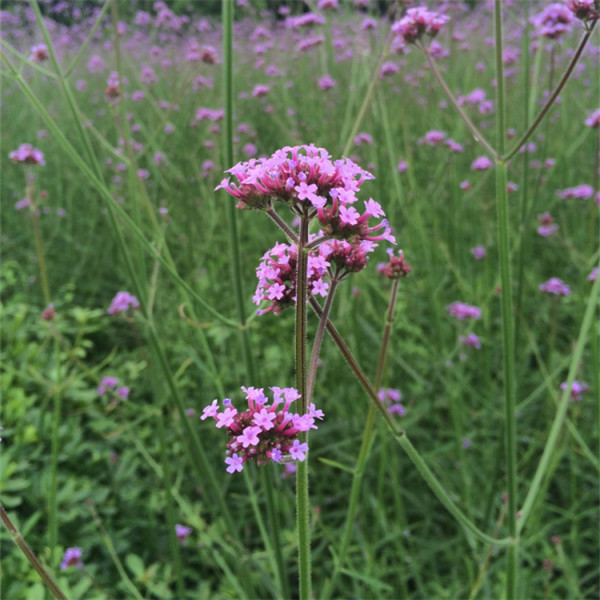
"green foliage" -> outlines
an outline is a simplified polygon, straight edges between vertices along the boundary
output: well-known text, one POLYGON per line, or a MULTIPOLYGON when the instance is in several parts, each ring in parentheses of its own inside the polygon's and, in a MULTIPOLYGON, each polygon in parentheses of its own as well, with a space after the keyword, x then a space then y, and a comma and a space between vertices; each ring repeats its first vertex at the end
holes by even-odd
MULTIPOLYGON (((0 488, 3 506, 70 600, 141 596, 155 599, 281 597, 296 581, 294 484, 277 465, 249 466, 247 479, 224 472, 224 433, 197 418, 214 397, 241 402, 240 386, 288 386, 294 380, 293 314, 256 316, 251 300, 259 258, 281 237, 264 214, 238 211, 245 303, 256 381, 249 381, 238 329, 218 320, 197 297, 229 319, 236 320, 227 234, 227 195, 213 191, 223 176, 221 124, 195 119, 197 108, 222 106, 220 66, 182 60, 192 41, 220 48, 219 23, 199 37, 173 35, 165 45, 148 35, 135 44, 121 40, 123 96, 116 107, 103 97, 108 73, 118 68, 114 34, 108 25, 75 66, 67 85, 86 80, 86 90, 73 90, 78 108, 74 115, 56 80, 10 52, 10 59, 67 139, 103 185, 101 190, 80 169, 11 75, 3 72, 2 258, 0 262, 2 430, 0 488), (55 318, 46 322, 32 213, 13 209, 25 192, 24 172, 6 156, 23 141, 41 147, 48 166, 35 169, 35 201, 55 318), (133 291, 136 277, 147 309, 109 317, 105 312, 118 290, 133 291), (82 546, 85 569, 59 570, 63 551, 82 546), (49 492, 56 473, 58 544, 51 548, 49 492), (96 390, 106 375, 131 389, 127 400, 96 390), (271 553, 278 533, 286 583, 279 582, 271 553), (148 86, 141 81, 141 64, 152 64, 159 81, 148 86), (194 529, 184 547, 174 536, 177 522, 194 529), (101 55, 108 67, 91 74, 85 67, 92 55, 101 55), (149 249, 157 253, 192 289, 187 291, 149 249), (194 453, 190 425, 207 460, 194 453), (86 124, 90 155, 75 116, 86 124), (181 414, 175 395, 195 416, 181 414), (164 355, 164 363, 151 339, 154 332, 164 355), (149 179, 136 179, 137 169, 149 170, 149 179), (131 100, 134 90, 145 90, 142 101, 131 100), (165 156, 163 165, 154 164, 155 151, 165 156), (52 465, 53 443, 58 450, 55 472, 52 465), (131 140, 143 149, 129 152, 131 140), (60 399, 59 420, 52 412, 60 399), (161 57, 150 54, 158 43, 161 57)), ((377 176, 364 187, 385 209, 413 272, 401 282, 384 385, 401 389, 407 414, 399 421, 427 463, 466 514, 488 534, 506 537, 502 362, 493 176, 470 171, 470 163, 482 152, 453 111, 439 107, 442 96, 418 52, 391 57, 401 68, 397 76, 382 79, 359 130, 371 133, 375 143, 352 147, 353 158, 377 176), (477 323, 452 320, 444 308, 457 299, 482 307, 483 317, 477 323), (431 129, 440 129, 465 146, 463 154, 418 142, 431 129), (482 349, 464 348, 458 338, 473 330, 481 337, 482 349), (487 248, 486 258, 477 262, 469 251, 478 244, 487 248), (396 171, 399 159, 409 162, 406 174, 396 171)), ((591 76, 589 86, 574 78, 540 130, 534 155, 517 154, 508 174, 520 187, 510 198, 517 334, 519 502, 524 498, 547 439, 589 296, 588 275, 597 260, 598 211, 591 200, 560 200, 555 191, 586 182, 598 188, 595 132, 582 124, 597 102, 598 87, 591 76), (557 275, 572 286, 572 296, 558 299, 540 294, 539 283, 557 275), (537 215, 547 210, 560 226, 559 235, 546 239, 536 235, 537 215), (547 157, 557 160, 554 168, 542 167, 547 157)), ((334 597, 381 598, 498 598, 506 575, 503 554, 467 534, 444 510, 380 422, 362 481, 360 508, 334 597)), ((337 158, 345 145, 381 51, 384 34, 359 33, 360 16, 329 17, 327 42, 307 53, 294 52, 295 37, 274 26, 276 45, 266 50, 265 62, 283 75, 271 78, 255 66, 255 21, 243 20, 236 31, 235 82, 236 161, 245 159, 244 144, 255 143, 259 157, 286 145, 315 142, 337 158), (354 60, 336 60, 336 26, 344 29, 354 60), (329 72, 337 86, 323 93, 316 80, 329 72), (253 98, 253 86, 269 82, 266 98, 253 98)), ((599 377, 597 324, 576 375, 591 386, 583 401, 571 404, 549 476, 528 525, 521 556, 520 597, 593 598, 598 594, 597 478, 599 377)), ((348 507, 348 495, 369 402, 330 339, 324 341, 314 400, 327 417, 310 438, 314 594, 331 575, 348 507)), ((366 269, 341 285, 331 317, 368 376, 374 376, 390 289, 374 266, 387 258, 382 244, 366 269)), ((477 11, 455 27, 474 31, 468 53, 448 33, 438 39, 452 54, 439 63, 456 95, 481 87, 492 97, 492 53, 483 40, 488 15, 477 11)), ((42 584, 3 529, 1 597, 21 600, 43 598, 42 584)), ((528 89, 534 107, 577 43, 573 35, 550 53, 543 49, 528 89)), ((508 126, 523 131, 526 109, 521 62, 507 82, 508 126)), ((471 109, 472 119, 488 133, 494 118, 471 109)), ((583 57, 586 76, 599 66, 593 53, 583 57)), ((118 4, 123 21, 142 3, 118 4)), ((58 58, 65 69, 76 54, 64 47, 58 58)), ((27 57, 29 40, 7 39, 27 57)), ((317 321, 309 314, 309 340, 314 336, 317 321)), ((185 13, 186 1, 172 8, 185 13)))

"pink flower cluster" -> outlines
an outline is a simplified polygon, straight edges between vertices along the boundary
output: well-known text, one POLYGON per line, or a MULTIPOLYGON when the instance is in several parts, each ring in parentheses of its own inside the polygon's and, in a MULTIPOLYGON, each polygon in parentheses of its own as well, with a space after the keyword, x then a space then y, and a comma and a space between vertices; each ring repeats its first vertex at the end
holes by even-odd
POLYGON ((269 210, 274 201, 283 202, 289 206, 295 214, 318 218, 324 234, 338 239, 385 240, 396 243, 387 220, 383 219, 375 226, 370 227, 367 222, 369 218, 385 217, 385 213, 377 202, 371 199, 364 203, 365 211, 362 215, 354 206, 358 199, 356 194, 365 180, 374 179, 373 175, 346 158, 332 162, 328 151, 313 145, 280 148, 269 158, 252 159, 239 163, 227 171, 237 179, 237 184, 226 178, 215 189, 223 189, 238 200, 237 208, 269 210))
MULTIPOLYGON (((582 401, 583 397, 583 394, 589 390, 589 385, 585 382, 581 382, 574 380, 571 387, 570 391, 571 401, 582 401)), ((560 388, 563 391, 567 389, 567 382, 561 383, 560 388)))
POLYGON ((437 35, 442 25, 449 21, 449 16, 427 10, 426 7, 416 7, 408 9, 404 17, 392 25, 391 30, 398 38, 398 40, 402 46, 409 43, 414 43, 426 35, 432 38, 437 35))
POLYGON ((550 294, 566 296, 570 295, 571 291, 568 285, 565 284, 561 279, 554 277, 539 286, 540 291, 550 294))
POLYGON ((569 10, 571 10, 575 17, 585 22, 600 19, 600 3, 596 0, 567 0, 566 5, 569 10))
POLYGON ((531 23, 537 30, 538 36, 545 37, 552 39, 559 38, 565 33, 569 31, 573 18, 573 13, 563 4, 553 3, 546 6, 541 12, 530 19, 531 23))
POLYGON ((406 409, 402 403, 401 405, 402 395, 399 389, 383 388, 379 390, 378 397, 381 402, 387 406, 388 413, 392 414, 396 414, 403 417, 406 413, 406 409))
MULTIPOLYGON (((296 304, 297 270, 297 246, 278 242, 274 247, 264 254, 256 271, 259 282, 252 300, 259 307, 264 301, 269 302, 268 308, 256 311, 261 315, 272 311, 276 316, 284 309, 296 304)), ((319 295, 325 297, 328 292, 329 284, 324 280, 328 276, 340 280, 349 274, 364 269, 368 260, 368 254, 378 246, 372 242, 365 239, 352 244, 344 240, 326 240, 308 253, 307 284, 308 297, 319 295)), ((316 240, 318 236, 310 235, 310 240, 316 240)))
POLYGON ((21 144, 18 149, 9 153, 9 157, 16 163, 21 163, 33 165, 39 165, 44 166, 45 164, 44 156, 41 151, 31 145, 32 144, 21 144))
POLYGON ((447 306, 446 308, 449 314, 454 317, 461 320, 468 318, 478 319, 481 318, 481 309, 475 306, 473 306, 457 301, 447 306))
POLYGON ((139 302, 136 297, 124 291, 119 291, 113 299, 110 306, 106 312, 111 315, 115 314, 119 312, 123 312, 127 311, 130 307, 136 309, 140 308, 139 302))
POLYGON ((582 184, 571 188, 566 188, 566 189, 557 191, 558 197, 562 199, 588 199, 592 196, 594 192, 594 188, 591 186, 586 184, 582 184))
POLYGON ((263 388, 243 387, 248 403, 248 409, 240 414, 229 399, 224 399, 222 411, 216 399, 203 410, 202 420, 211 417, 215 419, 217 428, 225 427, 232 440, 227 445, 226 470, 230 473, 243 470, 243 464, 248 460, 255 460, 259 465, 270 461, 279 462, 293 460, 304 461, 309 446, 299 441, 298 434, 316 428, 315 419, 322 419, 324 414, 311 403, 307 414, 301 415, 289 411, 291 404, 301 397, 295 388, 270 387, 273 394, 273 403, 269 405, 263 388))

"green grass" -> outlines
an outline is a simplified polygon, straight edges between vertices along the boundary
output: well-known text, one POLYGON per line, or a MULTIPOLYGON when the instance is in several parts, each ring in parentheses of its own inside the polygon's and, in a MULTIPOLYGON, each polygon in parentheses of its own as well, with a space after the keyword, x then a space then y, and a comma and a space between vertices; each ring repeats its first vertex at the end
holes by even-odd
MULTIPOLYGON (((294 380, 294 313, 255 317, 252 301, 259 258, 281 237, 266 215, 238 210, 241 280, 256 380, 250 382, 237 322, 227 212, 230 196, 214 191, 225 171, 222 123, 192 122, 198 107, 222 108, 222 66, 184 61, 187 36, 160 45, 176 66, 163 69, 148 51, 157 41, 155 30, 131 46, 121 38, 122 90, 147 92, 140 103, 126 98, 114 110, 103 97, 109 72, 117 69, 113 30, 105 27, 101 38, 114 40, 110 51, 94 41, 65 82, 77 103, 75 114, 49 63, 37 69, 6 48, 16 48, 26 58, 30 41, 6 38, 3 49, 21 81, 5 63, 2 68, 2 177, 1 346, 2 430, 0 481, 3 507, 69 599, 135 597, 133 586, 143 598, 244 598, 297 597, 297 541, 294 478, 281 478, 282 467, 247 465, 244 475, 224 472, 225 435, 197 416, 216 397, 241 402, 241 385, 290 387, 294 380), (7 156, 25 141, 43 150, 47 165, 35 169, 36 202, 43 209, 39 221, 55 321, 40 320, 44 306, 31 213, 12 208, 25 194, 25 169, 7 156), (145 308, 126 320, 105 313, 117 290, 137 291, 145 308), (95 392, 101 378, 112 374, 132 389, 128 400, 116 403, 95 392), (80 545, 86 570, 59 570, 63 550, 80 545), (151 173, 146 181, 114 170, 128 156, 151 173), (143 143, 143 152, 115 155, 121 137, 143 143), (102 54, 106 71, 91 76, 84 67, 92 54, 102 54), (152 64, 160 80, 149 87, 140 82, 141 64, 152 64), (30 101, 24 82, 66 139, 61 139, 30 101), (186 547, 173 538, 175 522, 193 527, 186 547), (191 89, 197 76, 213 78, 212 88, 191 89), (158 106, 162 99, 180 106, 169 113, 158 106), (154 166, 153 153, 164 152, 167 164, 154 166), (88 80, 84 92, 73 88, 78 79, 88 80), (197 411, 191 419, 181 414, 181 407, 197 411), (206 159, 215 167, 202 174, 206 159), (168 207, 168 221, 157 212, 168 207)), ((413 272, 400 285, 383 386, 401 389, 407 414, 397 422, 456 504, 486 535, 508 537, 502 335, 494 173, 470 171, 471 161, 484 153, 451 107, 439 107, 444 95, 415 47, 408 55, 387 57, 401 65, 398 75, 378 81, 358 131, 370 132, 375 143, 352 148, 352 158, 376 175, 362 190, 382 204, 413 272), (465 147, 461 154, 417 142, 427 131, 441 129, 465 147), (444 307, 457 299, 482 308, 482 320, 468 323, 451 318, 444 307), (462 347, 457 339, 472 330, 482 338, 481 351, 462 347), (478 244, 486 247, 486 258, 477 262, 469 250, 478 244), (409 162, 406 174, 395 169, 400 159, 409 162)), ((555 191, 585 183, 597 188, 597 131, 583 125, 598 103, 597 57, 587 51, 581 60, 584 70, 570 81, 532 139, 538 144, 533 155, 516 154, 507 170, 520 189, 508 196, 516 339, 517 508, 522 507, 546 444, 575 351, 574 379, 590 384, 583 401, 571 403, 520 540, 517 598, 595 598, 598 593, 598 333, 596 321, 575 348, 588 307, 595 303, 587 277, 598 261, 598 208, 589 200, 559 200, 555 191), (538 285, 555 275, 571 286, 572 294, 559 300, 540 293, 538 285), (558 235, 545 239, 536 234, 537 215, 547 210, 560 226, 558 235), (555 158, 552 169, 527 163, 555 158)), ((506 591, 506 551, 483 542, 451 517, 377 416, 375 439, 362 476, 358 509, 344 563, 331 595, 337 598, 500 598, 506 591)), ((360 17, 349 12, 328 16, 332 40, 306 53, 294 53, 294 34, 277 29, 264 65, 276 65, 282 76, 269 76, 255 66, 252 18, 236 23, 234 54, 234 129, 246 123, 250 132, 235 132, 234 160, 244 160, 243 145, 252 141, 266 157, 282 146, 313 142, 341 157, 379 59, 388 25, 380 20, 378 34, 359 32, 360 17), (323 93, 316 80, 329 72, 337 86, 323 93), (253 86, 266 82, 272 87, 266 98, 252 98, 253 86), (336 61, 333 56, 352 47, 353 60, 336 61), (347 45, 342 49, 329 45, 342 36, 347 45)), ((350 489, 370 402, 329 337, 324 340, 314 399, 327 418, 311 436, 310 482, 313 592, 320 598, 339 554, 350 489)), ((375 270, 386 257, 383 243, 365 270, 343 283, 334 302, 332 320, 365 372, 373 381, 391 286, 375 270)), ((456 96, 482 87, 493 100, 494 53, 484 39, 494 34, 490 14, 482 10, 452 23, 452 30, 468 33, 469 52, 445 30, 437 39, 451 54, 437 63, 456 96)), ((544 49, 527 88, 523 88, 523 53, 506 85, 506 126, 521 133, 536 114, 551 75, 555 84, 583 32, 578 26, 556 49, 553 75, 544 49)), ((48 594, 8 534, 2 531, 2 597, 34 600, 48 594)), ((527 48, 526 37, 514 35, 524 16, 514 9, 504 15, 507 44, 527 48)), ((495 145, 495 116, 464 108, 495 145)), ((213 45, 221 56, 220 24, 198 42, 213 45)), ((76 55, 62 49, 58 57, 63 70, 76 55)), ((309 313, 309 341, 318 321, 309 313)), ((33 43, 42 39, 36 23, 33 43)))

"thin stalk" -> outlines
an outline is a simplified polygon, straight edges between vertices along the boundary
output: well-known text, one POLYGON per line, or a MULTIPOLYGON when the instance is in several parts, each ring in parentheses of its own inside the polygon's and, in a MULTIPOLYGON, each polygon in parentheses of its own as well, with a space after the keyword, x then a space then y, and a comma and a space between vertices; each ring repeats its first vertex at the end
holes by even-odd
POLYGON ((581 41, 566 70, 546 103, 537 116, 526 131, 516 143, 512 149, 504 156, 502 151, 500 154, 505 162, 510 160, 519 150, 524 143, 528 140, 549 111, 557 97, 560 93, 570 77, 584 49, 587 44, 596 25, 597 21, 593 21, 585 33, 581 41))
POLYGON ((185 598, 185 588, 180 549, 175 529, 176 523, 174 509, 174 500, 172 492, 171 477, 171 467, 167 453, 167 447, 165 431, 165 423, 164 405, 157 415, 157 424, 159 436, 161 461, 162 467, 162 479, 166 500, 166 513, 169 532, 169 538, 170 554, 173 560, 174 566, 174 576, 176 581, 177 597, 181 598, 185 598))
MULTIPOLYGON (((500 547, 510 546, 513 542, 512 538, 495 539, 481 531, 455 504, 408 439, 404 431, 399 429, 383 405, 379 400, 378 395, 333 324, 328 319, 327 330, 359 382, 382 416, 395 439, 409 456, 426 482, 446 509, 455 517, 458 522, 475 535, 479 539, 487 543, 500 547)), ((322 313, 321 309, 316 300, 310 299, 311 306, 319 318, 322 313)))
MULTIPOLYGON (((373 430, 376 413, 375 405, 370 403, 367 415, 360 449, 353 475, 348 508, 338 553, 331 578, 326 583, 321 598, 326 599, 330 597, 346 557, 350 542, 352 528, 358 507, 359 494, 367 460, 371 450, 374 438, 373 430)), ((399 280, 395 279, 393 283, 379 356, 374 384, 375 390, 379 390, 382 386, 390 335, 397 295, 399 280)))
POLYGON ((318 359, 323 338, 333 299, 339 280, 334 276, 331 280, 331 285, 328 291, 323 310, 313 344, 309 365, 307 379, 307 404, 311 404, 316 374, 318 359))
POLYGON ((144 600, 142 596, 127 574, 120 560, 110 536, 106 530, 99 516, 91 499, 90 498, 87 502, 88 507, 98 527, 104 542, 122 580, 126 587, 137 600, 144 600))
POLYGON ((270 208, 265 212, 285 234, 291 243, 297 244, 298 238, 294 231, 290 228, 284 220, 276 213, 274 209, 270 208))
POLYGON ((352 128, 342 152, 343 156, 347 155, 351 150, 355 136, 368 108, 374 94, 376 85, 379 80, 379 74, 382 66, 388 54, 389 45, 393 35, 390 34, 384 45, 378 62, 375 69, 372 71, 372 75, 360 109, 357 115, 352 128))
MULTIPOLYGON (((224 118, 224 160, 226 165, 233 165, 233 26, 233 17, 234 5, 233 0, 224 0, 222 4, 223 50, 223 89, 225 113, 224 118)), ((242 284, 240 252, 235 203, 227 202, 227 213, 229 237, 229 254, 231 258, 231 274, 238 319, 240 324, 243 353, 249 379, 255 380, 254 367, 248 331, 245 326, 246 324, 245 303, 242 284)))
MULTIPOLYGON (((510 251, 510 225, 507 186, 507 166, 505 160, 497 160, 495 172, 496 180, 497 234, 500 267, 504 389, 505 425, 505 453, 508 495, 508 513, 507 518, 509 531, 514 543, 509 546, 507 555, 506 598, 516 598, 518 573, 517 486, 516 389, 512 281, 510 251)), ((495 31, 496 69, 497 139, 498 153, 501 157, 504 152, 505 110, 506 110, 502 53, 503 43, 501 0, 495 0, 495 14, 494 19, 495 31)))
POLYGON ((14 541, 20 549, 28 561, 57 600, 68 600, 52 577, 44 567, 36 555, 31 549, 23 537, 18 529, 13 523, 6 512, 1 503, 0 506, 0 518, 14 541))
POLYGON ((475 126, 459 104, 457 100, 445 81, 438 69, 434 59, 431 55, 428 48, 422 47, 429 66, 434 76, 443 90, 448 99, 463 120, 474 137, 476 141, 480 142, 492 157, 497 158, 498 154, 483 135, 481 131, 475 126))
MULTIPOLYGON (((307 310, 306 312, 308 252, 304 249, 308 242, 309 222, 306 216, 301 217, 297 254, 295 340, 296 387, 300 396, 300 414, 306 414, 308 405, 306 395, 307 391, 306 378, 307 310)), ((296 490, 297 509, 298 547, 299 595, 300 600, 310 600, 312 596, 311 587, 310 521, 310 510, 308 486, 308 455, 305 461, 298 462, 296 490)), ((308 432, 302 432, 299 437, 301 443, 306 443, 308 438, 308 432)))

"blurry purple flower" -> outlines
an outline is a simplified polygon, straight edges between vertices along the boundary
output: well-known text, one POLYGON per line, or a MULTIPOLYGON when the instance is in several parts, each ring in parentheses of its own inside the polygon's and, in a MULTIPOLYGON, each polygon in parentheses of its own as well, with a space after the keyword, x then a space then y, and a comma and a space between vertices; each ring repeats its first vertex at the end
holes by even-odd
POLYGON ((365 132, 360 132, 355 136, 354 140, 354 144, 357 146, 364 144, 369 144, 369 145, 373 143, 373 139, 371 135, 365 132))
POLYGON ((596 0, 567 0, 566 5, 568 9, 572 11, 575 17, 585 22, 587 21, 598 20, 600 17, 600 6, 596 0))
POLYGON ((20 145, 18 149, 9 153, 9 157, 16 163, 21 163, 33 165, 39 165, 43 166, 46 164, 42 152, 30 144, 25 143, 20 145))
POLYGON ((49 59, 48 49, 45 44, 39 44, 31 47, 31 53, 27 59, 34 62, 42 62, 49 59))
POLYGON ((82 549, 78 547, 71 547, 66 549, 60 567, 62 570, 66 570, 67 568, 72 567, 80 568, 84 565, 81 560, 82 553, 82 549))
POLYGON ((463 190, 467 191, 471 189, 471 185, 469 181, 467 180, 463 180, 459 185, 459 187, 463 190))
POLYGON ((128 398, 130 392, 129 388, 125 386, 121 386, 115 390, 115 392, 118 396, 124 400, 128 398))
POLYGON ((474 160, 471 166, 472 170, 482 171, 491 168, 493 165, 492 161, 486 156, 481 156, 474 160))
POLYGON ((539 286, 540 291, 551 294, 567 296, 571 293, 569 287, 561 279, 557 278, 552 278, 547 281, 539 286))
MULTIPOLYGON (((590 389, 587 383, 574 380, 571 387, 570 395, 572 401, 582 401, 584 392, 585 393, 590 389)), ((564 391, 567 389, 567 381, 560 384, 560 389, 564 391)))
POLYGON ((140 308, 139 302, 136 297, 124 291, 119 291, 113 299, 109 308, 107 311, 108 314, 115 314, 119 312, 123 312, 127 311, 130 307, 136 309, 140 308))
POLYGON ((268 85, 260 84, 256 84, 258 85, 255 85, 252 92, 252 96, 256 98, 263 97, 267 95, 269 93, 270 89, 268 85))
POLYGON ((28 198, 24 198, 16 203, 14 207, 17 211, 19 211, 31 205, 31 200, 28 198))
POLYGON ((148 170, 144 169, 138 169, 137 174, 139 178, 144 180, 149 178, 150 174, 148 170))
POLYGON ((598 109, 597 109, 586 119, 585 124, 590 127, 596 128, 600 128, 600 108, 598 109))
POLYGON ((399 67, 396 63, 390 62, 386 62, 382 64, 379 74, 379 77, 382 78, 394 75, 396 73, 399 71, 399 67))
POLYGON ((596 280, 598 276, 599 270, 598 266, 597 268, 596 266, 592 271, 587 278, 589 280, 587 281, 592 281, 592 282, 596 280))
POLYGON ((433 130, 427 132, 423 138, 423 142, 427 144, 432 146, 436 146, 442 143, 442 142, 446 137, 446 133, 442 131, 433 130))
POLYGON ((465 336, 459 336, 459 340, 463 345, 477 349, 481 349, 481 343, 479 338, 475 333, 470 333, 465 336))
POLYGON ((398 40, 401 45, 410 43, 414 43, 421 38, 425 34, 432 38, 436 36, 443 24, 449 21, 449 17, 439 13, 431 12, 424 7, 408 8, 404 17, 392 25, 391 30, 398 36, 398 40))
POLYGON ((462 440, 462 448, 466 450, 467 449, 471 447, 472 443, 472 441, 468 438, 466 438, 462 440))
POLYGON ((98 395, 103 395, 106 391, 110 389, 114 389, 117 385, 120 380, 116 377, 109 376, 103 378, 100 385, 98 386, 97 391, 98 395))
POLYGON ((471 249, 471 251, 472 255, 476 258, 474 259, 480 260, 484 258, 486 254, 486 249, 482 246, 477 246, 471 249))
POLYGON ((183 546, 187 545, 187 537, 194 531, 190 528, 180 524, 175 524, 175 532, 178 539, 183 546))
POLYGON ((575 187, 557 191, 558 198, 567 199, 571 199, 575 198, 582 199, 587 199, 591 197, 594 193, 594 189, 591 185, 583 184, 575 187))
POLYGON ((319 86, 321 90, 327 90, 335 86, 336 84, 335 80, 328 74, 326 74, 318 79, 318 86, 319 86))
POLYGON ((465 96, 459 96, 458 101, 459 105, 470 104, 478 104, 485 100, 486 94, 485 90, 479 89, 475 89, 470 93, 465 96))
POLYGON ((404 173, 408 170, 407 169, 408 166, 406 161, 400 160, 398 163, 397 168, 398 172, 403 173, 404 173))
POLYGON ((457 301, 447 306, 446 309, 450 315, 460 320, 468 318, 478 319, 481 318, 481 309, 475 306, 473 306, 457 301))
POLYGON ((248 143, 244 145, 242 149, 244 153, 247 157, 251 157, 255 156, 257 152, 257 148, 255 144, 251 143, 248 143))
POLYGON ((457 142, 450 138, 449 137, 446 141, 445 139, 444 145, 449 148, 452 152, 457 153, 463 152, 463 146, 457 142))
POLYGON ((573 13, 563 4, 553 3, 546 6, 541 12, 530 19, 530 21, 537 30, 537 35, 543 37, 554 39, 561 37, 561 35, 569 31, 573 18, 573 13))
POLYGON ((77 80, 75 84, 76 89, 79 91, 83 91, 86 89, 87 83, 85 80, 77 80))

